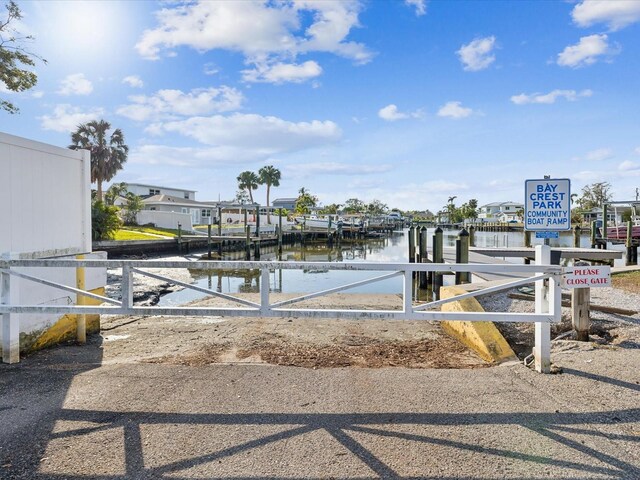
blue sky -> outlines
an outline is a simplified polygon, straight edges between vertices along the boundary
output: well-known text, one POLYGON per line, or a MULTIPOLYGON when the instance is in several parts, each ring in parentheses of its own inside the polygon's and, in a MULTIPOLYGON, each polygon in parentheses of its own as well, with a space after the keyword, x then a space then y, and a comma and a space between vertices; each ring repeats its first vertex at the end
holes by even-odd
MULTIPOLYGON (((28 93, 0 93, 20 106, 20 115, 0 114, 0 131, 62 146, 69 145, 69 133, 78 123, 101 117, 123 130, 131 150, 127 164, 114 180, 192 188, 201 200, 233 199, 238 173, 273 164, 283 172, 281 186, 273 190, 271 198, 296 196, 300 186, 308 189, 324 203, 343 203, 347 198, 378 199, 400 209, 441 209, 449 196, 456 195, 458 204, 475 197, 482 203, 523 199, 525 179, 549 176, 571 179, 574 193, 592 182, 609 181, 616 200, 631 200, 640 184, 640 1, 409 1, 266 1, 215 2, 18 2, 25 15, 19 30, 37 37, 30 48, 49 61, 36 67, 40 83, 28 93)), ((264 202, 264 187, 253 196, 264 202)))

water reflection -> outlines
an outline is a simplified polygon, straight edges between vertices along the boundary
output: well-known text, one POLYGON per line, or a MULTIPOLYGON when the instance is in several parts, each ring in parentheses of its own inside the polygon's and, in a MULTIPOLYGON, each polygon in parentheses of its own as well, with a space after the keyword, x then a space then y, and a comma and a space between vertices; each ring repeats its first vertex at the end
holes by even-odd
MULTIPOLYGON (((330 246, 322 242, 317 242, 285 246, 281 257, 279 257, 275 246, 261 247, 261 261, 330 262, 360 262, 405 263, 408 259, 408 238, 406 230, 384 238, 376 238, 330 246)), ((292 270, 272 269, 269 278, 269 287, 272 292, 287 293, 307 293, 336 287, 381 275, 381 272, 313 270, 292 270)), ((259 293, 261 279, 259 270, 229 270, 211 269, 209 270, 190 270, 195 284, 224 293, 259 293)), ((479 247, 518 247, 524 245, 524 236, 522 232, 475 232, 475 244, 479 247)), ((360 293, 402 293, 402 279, 398 277, 351 289, 347 292, 360 293)), ((175 305, 203 298, 203 294, 189 290, 184 290, 162 297, 160 305, 175 305)), ((568 247, 573 245, 573 236, 571 232, 560 233, 560 239, 551 240, 551 247, 568 247)), ((444 231, 444 246, 454 247, 459 231, 444 231)), ((225 252, 222 260, 244 260, 244 252, 225 252)), ((428 300, 428 293, 414 285, 414 296, 421 300, 428 300)), ((588 248, 590 240, 588 235, 581 235, 581 247, 588 248)), ((532 238, 532 244, 542 244, 542 240, 532 238)), ((432 239, 433 229, 428 229, 428 238, 432 239)), ((506 260, 521 263, 521 259, 507 259, 506 260)), ((620 249, 619 245, 609 245, 609 248, 620 249)), ((450 283, 451 279, 445 277, 445 282, 450 283)))

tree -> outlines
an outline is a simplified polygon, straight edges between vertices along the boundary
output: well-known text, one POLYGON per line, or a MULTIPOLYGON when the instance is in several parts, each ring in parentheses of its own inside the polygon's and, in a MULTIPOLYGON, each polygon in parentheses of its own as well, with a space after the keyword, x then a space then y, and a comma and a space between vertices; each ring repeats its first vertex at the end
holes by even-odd
POLYGON ((320 213, 325 214, 337 214, 342 204, 338 204, 334 203, 324 206, 320 212, 320 213))
POLYGON ((356 198, 351 198, 346 201, 344 207, 344 212, 349 214, 364 213, 366 208, 366 204, 362 201, 356 198))
MULTIPOLYGON (((37 76, 32 70, 35 65, 35 58, 46 64, 46 60, 25 49, 22 43, 34 40, 32 36, 20 36, 19 32, 11 25, 22 18, 22 14, 15 1, 11 0, 5 6, 7 13, 7 17, 0 20, 0 80, 9 91, 16 92, 22 92, 30 89, 37 84, 37 76)), ((0 109, 12 114, 18 113, 19 109, 11 102, 0 99, 0 109)))
POLYGON ((366 207, 366 213, 374 215, 379 215, 384 214, 388 210, 388 206, 380 201, 381 200, 373 199, 366 207))
POLYGON ((122 223, 118 215, 118 207, 105 205, 102 201, 98 200, 92 201, 92 210, 91 208, 92 220, 91 224, 92 232, 92 240, 107 240, 112 239, 121 226, 122 223))
POLYGON ((310 194, 303 186, 299 191, 299 195, 296 200, 296 204, 295 209, 296 213, 301 214, 309 214, 311 211, 311 207, 315 207, 317 205, 318 199, 315 195, 310 194))
POLYGON ((110 186, 107 190, 104 195, 104 203, 108 206, 114 205, 118 197, 125 197, 127 193, 127 187, 126 183, 122 182, 120 183, 115 183, 110 186))
POLYGON ((110 181, 123 166, 127 159, 129 148, 125 143, 124 135, 120 129, 113 130, 110 135, 111 123, 101 120, 78 125, 76 131, 72 133, 70 149, 88 149, 91 154, 91 182, 97 184, 97 200, 103 201, 102 185, 103 181, 110 181))
POLYGON ((126 202, 124 206, 124 223, 128 225, 137 225, 137 214, 144 209, 144 204, 139 196, 130 192, 126 193, 126 202))
POLYGON ((252 191, 257 189, 259 184, 259 179, 258 175, 254 172, 250 171, 244 171, 237 177, 238 185, 238 189, 246 191, 249 195, 250 203, 254 203, 252 191))
POLYGON ((611 199, 611 195, 609 192, 612 186, 607 182, 597 182, 582 188, 582 196, 577 201, 581 209, 586 210, 590 210, 597 207, 602 207, 603 203, 611 199))
MULTIPOLYGON (((266 206, 269 207, 270 194, 270 190, 271 186, 278 187, 281 176, 281 172, 276 168, 272 166, 266 166, 259 169, 258 173, 259 177, 259 184, 265 184, 267 188, 266 191, 266 206)), ((271 223, 270 214, 267 217, 269 225, 271 223)))
POLYGON ((245 204, 249 203, 249 197, 246 190, 242 189, 241 189, 236 192, 235 199, 234 199, 236 203, 244 205, 245 204))

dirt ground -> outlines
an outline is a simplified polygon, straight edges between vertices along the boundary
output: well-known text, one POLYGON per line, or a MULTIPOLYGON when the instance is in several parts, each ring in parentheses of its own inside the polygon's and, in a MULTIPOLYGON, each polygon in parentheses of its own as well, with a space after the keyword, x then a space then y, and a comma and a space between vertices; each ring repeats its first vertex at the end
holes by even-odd
POLYGON ((612 283, 614 287, 621 289, 630 293, 636 294, 640 294, 640 271, 632 271, 634 272, 620 273, 612 276, 612 283))
MULTIPOLYGON (((418 321, 362 320, 294 318, 288 319, 262 318, 182 317, 104 317, 102 323, 104 362, 115 363, 130 361, 198 366, 217 363, 242 363, 286 365, 313 368, 345 367, 349 366, 374 368, 400 366, 411 368, 480 368, 488 365, 478 356, 443 332, 438 323, 418 321)), ((322 298, 307 300, 297 305, 303 308, 401 309, 401 300, 398 295, 334 294, 322 298)), ((232 302, 222 299, 210 299, 193 303, 199 305, 232 306, 232 302)), ((242 298, 257 300, 257 295, 243 293, 242 298)), ((285 295, 272 294, 272 300, 285 299, 285 295)))

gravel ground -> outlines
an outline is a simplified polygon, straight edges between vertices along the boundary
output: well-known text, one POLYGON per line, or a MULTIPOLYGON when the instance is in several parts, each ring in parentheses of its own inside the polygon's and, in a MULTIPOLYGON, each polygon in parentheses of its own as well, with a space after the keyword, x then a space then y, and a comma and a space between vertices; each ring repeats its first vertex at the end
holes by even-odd
MULTIPOLYGON (((590 315, 591 320, 590 335, 591 340, 599 344, 624 345, 640 349, 640 313, 630 316, 607 313, 591 310, 590 315)), ((640 312, 640 296, 613 287, 591 288, 591 304, 596 305, 621 308, 640 312)), ((496 325, 506 338, 521 359, 530 353, 533 347, 533 332, 534 328, 532 324, 522 324, 498 323, 496 325)), ((519 293, 515 289, 509 292, 478 297, 480 303, 486 311, 504 312, 508 311, 521 313, 534 312, 534 302, 509 298, 508 293, 519 293)), ((572 331, 571 312, 570 307, 562 307, 562 320, 560 324, 552 325, 552 338, 572 331)), ((571 339, 571 335, 561 337, 571 339)), ((571 293, 568 289, 562 293, 571 293)))

